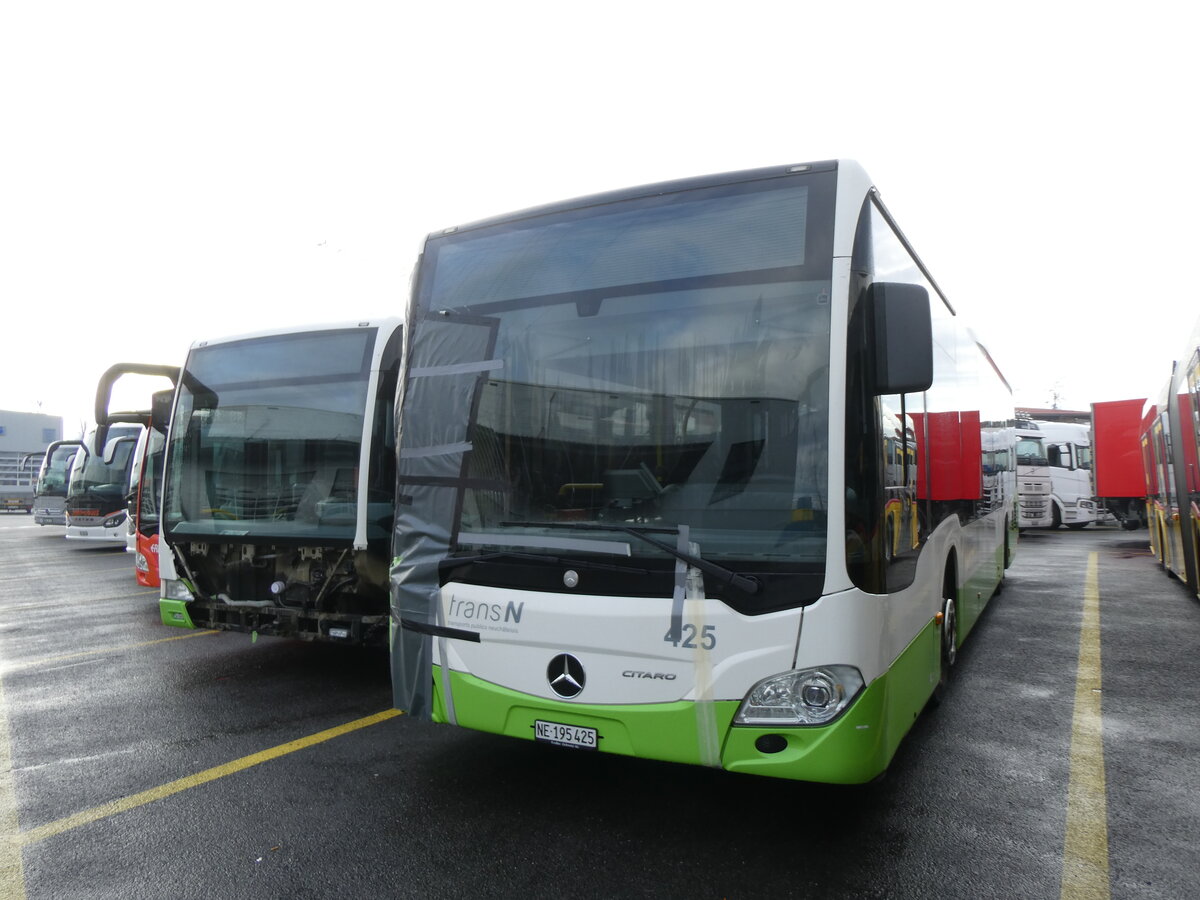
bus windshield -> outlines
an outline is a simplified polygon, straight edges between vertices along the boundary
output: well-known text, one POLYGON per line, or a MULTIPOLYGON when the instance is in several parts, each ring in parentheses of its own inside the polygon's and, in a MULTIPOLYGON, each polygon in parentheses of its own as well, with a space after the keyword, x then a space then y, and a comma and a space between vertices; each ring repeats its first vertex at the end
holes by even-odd
POLYGON ((148 443, 139 477, 141 488, 138 495, 138 526, 148 535, 156 532, 159 526, 159 505, 165 437, 154 428, 149 428, 147 438, 148 443))
POLYGON ((250 540, 265 538, 352 540, 356 521, 357 477, 375 329, 347 329, 261 337, 197 347, 190 352, 181 381, 169 438, 162 525, 170 534, 186 537, 220 536, 250 540))
POLYGON ((707 188, 568 211, 465 231, 429 241, 433 275, 420 287, 427 308, 491 325, 498 368, 482 385, 471 426, 455 545, 460 553, 558 549, 668 560, 662 549, 622 532, 631 528, 670 534, 685 525, 699 556, 759 568, 772 562, 816 572, 824 564, 827 487, 831 221, 810 195, 821 191, 815 179, 789 179, 707 188))
POLYGON ((95 448, 95 429, 88 432, 85 446, 74 459, 70 468, 67 496, 74 499, 85 497, 104 497, 117 506, 122 504, 128 488, 129 474, 138 437, 141 430, 140 425, 109 428, 105 449, 95 448))
POLYGON ((67 492, 67 484, 70 467, 79 448, 79 442, 72 442, 54 448, 45 458, 41 467, 35 489, 38 496, 52 496, 65 497, 67 492))

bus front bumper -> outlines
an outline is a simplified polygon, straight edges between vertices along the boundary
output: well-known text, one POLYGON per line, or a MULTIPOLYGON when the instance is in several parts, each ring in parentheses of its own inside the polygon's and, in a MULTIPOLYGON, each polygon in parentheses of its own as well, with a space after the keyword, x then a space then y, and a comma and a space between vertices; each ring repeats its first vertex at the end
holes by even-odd
POLYGON ((883 728, 886 675, 868 686, 841 716, 829 725, 801 727, 753 727, 732 725, 740 700, 624 705, 594 705, 560 702, 515 692, 464 673, 452 672, 449 699, 442 687, 442 670, 435 666, 433 720, 527 740, 537 740, 538 722, 574 727, 596 735, 599 752, 722 768, 728 771, 815 782, 854 784, 868 782, 883 772, 890 757, 883 728))

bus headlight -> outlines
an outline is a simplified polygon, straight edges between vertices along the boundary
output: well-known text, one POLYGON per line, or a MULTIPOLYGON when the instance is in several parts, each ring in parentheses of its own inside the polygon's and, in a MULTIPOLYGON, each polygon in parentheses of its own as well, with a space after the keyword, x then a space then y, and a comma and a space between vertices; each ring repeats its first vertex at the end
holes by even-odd
POLYGON ((115 528, 122 524, 126 519, 126 513, 122 511, 107 518, 103 522, 103 527, 108 528, 115 528))
POLYGON ((162 598, 187 602, 194 600, 194 596, 188 587, 184 582, 176 580, 167 580, 165 579, 161 581, 162 587, 162 598))
POLYGON ((145 555, 138 551, 135 555, 134 565, 137 572, 148 573, 149 569, 148 561, 145 555))
POLYGON ((785 726, 823 725, 837 717, 852 701, 864 684, 861 674, 857 668, 844 665, 830 665, 782 673, 765 679, 754 686, 742 702, 734 719, 734 725, 766 726, 770 727, 785 726))

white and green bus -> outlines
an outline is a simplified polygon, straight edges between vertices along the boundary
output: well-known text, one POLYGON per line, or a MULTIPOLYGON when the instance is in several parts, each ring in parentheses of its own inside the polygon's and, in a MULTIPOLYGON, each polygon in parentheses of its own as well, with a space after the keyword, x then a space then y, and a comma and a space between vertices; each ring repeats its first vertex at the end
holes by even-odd
POLYGON ((593 196, 446 230, 428 237, 414 278, 398 414, 398 488, 391 578, 395 704, 415 716, 534 741, 802 780, 859 784, 883 773, 918 714, 945 684, 961 644, 1000 585, 1017 537, 1012 393, 984 348, 949 305, 857 163, 830 161, 691 179, 593 196))

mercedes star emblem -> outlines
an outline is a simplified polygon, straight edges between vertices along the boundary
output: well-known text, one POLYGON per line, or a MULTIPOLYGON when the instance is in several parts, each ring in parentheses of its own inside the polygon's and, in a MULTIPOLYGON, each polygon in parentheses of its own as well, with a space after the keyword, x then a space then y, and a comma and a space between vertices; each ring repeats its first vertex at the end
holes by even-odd
POLYGON ((586 681, 585 673, 582 665, 573 655, 563 653, 556 656, 551 660, 547 670, 547 677, 550 687, 558 696, 568 699, 577 696, 584 688, 586 681))

